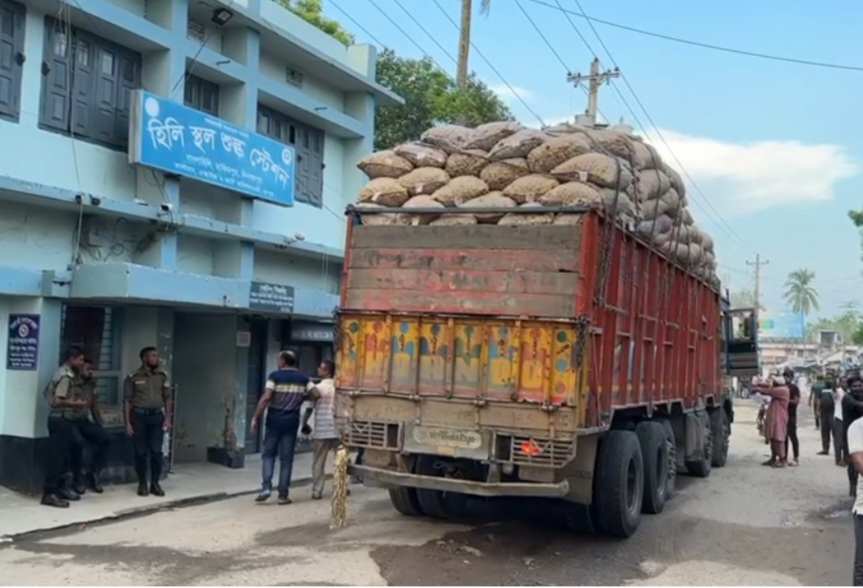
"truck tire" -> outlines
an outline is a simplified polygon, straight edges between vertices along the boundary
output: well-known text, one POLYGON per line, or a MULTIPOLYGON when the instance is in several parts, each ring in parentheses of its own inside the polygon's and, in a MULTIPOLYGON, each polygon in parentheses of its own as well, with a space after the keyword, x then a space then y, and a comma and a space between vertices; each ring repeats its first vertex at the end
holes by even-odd
MULTIPOLYGON (((467 509, 467 496, 459 493, 438 491, 436 490, 416 489, 419 507, 425 514, 434 518, 458 518, 463 517, 467 509)), ((418 474, 422 475, 435 476, 440 474, 434 469, 434 458, 429 456, 420 456, 417 461, 416 469, 418 474)))
POLYGON ((713 457, 713 438, 709 416, 706 418, 699 418, 698 420, 705 429, 704 433, 705 437, 702 455, 699 459, 695 460, 686 461, 686 467, 688 472, 692 475, 697 477, 706 478, 710 475, 713 457))
POLYGON ((402 487, 389 489, 389 496, 392 504, 396 511, 403 515, 416 517, 423 515, 418 499, 416 490, 414 488, 402 487))
POLYGON ((601 531, 614 537, 627 538, 635 532, 640 522, 644 483, 644 473, 643 460, 637 435, 633 431, 611 430, 606 433, 599 447, 594 500, 597 525, 601 531))
POLYGON ((713 446, 711 463, 713 467, 720 468, 726 465, 729 450, 730 436, 730 426, 727 414, 723 407, 714 410, 711 414, 711 425, 713 446))
POLYGON ((642 513, 655 514, 661 513, 665 506, 669 471, 669 450, 665 429, 661 423, 653 421, 646 421, 638 424, 635 431, 640 443, 644 469, 644 485, 642 507, 642 513))
POLYGON ((676 490, 677 464, 677 444, 672 424, 669 420, 662 420, 661 423, 662 424, 668 449, 668 461, 669 465, 668 476, 666 480, 666 502, 672 499, 676 490))

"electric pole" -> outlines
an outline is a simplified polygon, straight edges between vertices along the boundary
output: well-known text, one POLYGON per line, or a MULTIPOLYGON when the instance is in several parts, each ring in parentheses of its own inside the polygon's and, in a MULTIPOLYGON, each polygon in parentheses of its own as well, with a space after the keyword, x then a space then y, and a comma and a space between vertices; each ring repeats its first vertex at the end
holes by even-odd
POLYGON ((577 88, 583 82, 588 82, 588 104, 585 114, 588 123, 595 126, 598 107, 598 99, 599 89, 602 84, 610 83, 610 79, 620 77, 621 74, 619 68, 610 69, 603 72, 600 71, 600 63, 597 57, 592 61, 589 75, 584 75, 580 73, 572 74, 567 74, 567 81, 574 84, 577 88))
POLYGON ((760 289, 761 267, 770 264, 769 260, 763 260, 760 258, 760 254, 756 254, 754 262, 747 259, 746 264, 754 267, 754 275, 755 279, 754 292, 756 316, 759 312, 760 306, 760 289))

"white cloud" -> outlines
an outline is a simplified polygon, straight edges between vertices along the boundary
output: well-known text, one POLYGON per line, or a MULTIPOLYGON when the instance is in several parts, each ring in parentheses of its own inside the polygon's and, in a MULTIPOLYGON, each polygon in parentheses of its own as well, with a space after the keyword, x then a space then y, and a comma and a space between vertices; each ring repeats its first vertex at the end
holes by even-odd
MULTIPOLYGON (((695 181, 723 214, 748 213, 786 204, 829 200, 833 198, 836 184, 859 173, 860 167, 851 159, 842 146, 829 144, 806 144, 799 141, 774 141, 768 140, 745 143, 732 143, 706 137, 693 136, 663 129, 662 134, 695 181)), ((664 160, 677 169, 679 165, 669 153, 664 144, 653 137, 650 141, 659 151, 664 160)))
POLYGON ((491 90, 497 94, 502 99, 509 103, 520 103, 515 94, 517 94, 523 99, 528 102, 533 98, 534 94, 531 90, 517 85, 511 85, 511 88, 504 84, 494 84, 489 86, 491 90))

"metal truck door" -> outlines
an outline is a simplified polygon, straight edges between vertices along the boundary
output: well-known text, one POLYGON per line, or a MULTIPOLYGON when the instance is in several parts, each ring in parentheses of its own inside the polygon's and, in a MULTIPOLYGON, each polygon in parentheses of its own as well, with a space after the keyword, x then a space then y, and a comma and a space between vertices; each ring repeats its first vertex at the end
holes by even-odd
POLYGON ((731 376, 744 377, 750 377, 759 374, 759 358, 758 354, 757 321, 755 309, 751 308, 733 309, 727 311, 724 322, 724 332, 726 344, 726 358, 725 365, 727 374, 731 376))

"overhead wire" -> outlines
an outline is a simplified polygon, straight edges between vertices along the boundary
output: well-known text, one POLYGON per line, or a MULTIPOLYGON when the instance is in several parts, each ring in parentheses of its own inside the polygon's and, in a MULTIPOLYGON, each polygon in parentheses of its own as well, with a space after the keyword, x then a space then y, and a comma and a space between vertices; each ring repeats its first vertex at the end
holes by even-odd
POLYGON ((446 71, 418 42, 385 11, 380 6, 375 0, 367 0, 374 7, 406 38, 416 47, 423 56, 431 60, 438 69, 445 73, 446 71))
POLYGON ((533 19, 525 9, 520 0, 514 0, 520 10, 554 56, 563 67, 567 74, 571 72, 571 70, 565 61, 552 44, 533 19))
MULTIPOLYGON (((668 34, 651 31, 587 15, 587 13, 571 11, 561 8, 563 12, 585 19, 589 22, 593 22, 639 34, 687 45, 723 52, 762 59, 816 67, 852 71, 863 72, 863 66, 843 64, 777 55, 720 45, 688 39, 668 34)), ((558 8, 545 0, 529 0, 536 4, 552 8, 558 8)))
POLYGON ((457 60, 424 26, 411 12, 407 10, 400 0, 393 0, 398 6, 435 45, 455 64, 457 64, 457 60))
MULTIPOLYGON (((696 198, 692 200, 710 216, 708 209, 712 212, 713 220, 727 233, 741 243, 746 242, 731 226, 713 205, 690 174, 683 163, 671 147, 657 124, 623 71, 621 71, 621 78, 658 137, 681 170, 695 191, 704 201, 704 206, 696 198)), ((611 62, 616 68, 620 69, 613 55, 594 25, 591 18, 587 16, 579 0, 573 0, 581 12, 580 16, 585 17, 592 31, 611 62)))
POLYGON ((372 33, 360 23, 350 14, 342 8, 339 5, 335 0, 329 0, 330 3, 364 33, 382 48, 387 48, 387 45, 381 41, 372 33))
MULTIPOLYGON (((494 73, 509 90, 513 95, 532 116, 537 119, 541 126, 547 126, 542 118, 526 101, 514 88, 503 75, 476 45, 472 40, 469 44, 473 50, 494 73)), ((438 9, 458 32, 460 27, 444 8, 440 4, 439 0, 432 0, 438 9)))

